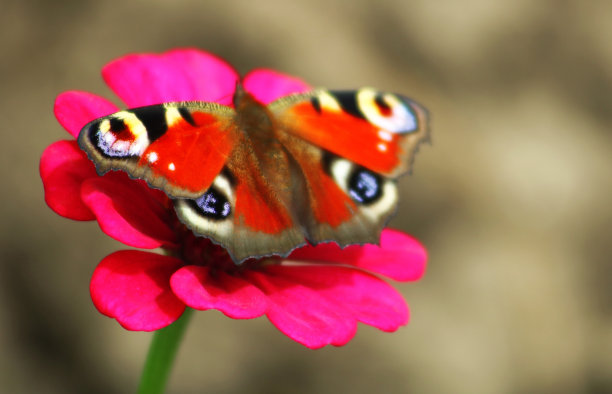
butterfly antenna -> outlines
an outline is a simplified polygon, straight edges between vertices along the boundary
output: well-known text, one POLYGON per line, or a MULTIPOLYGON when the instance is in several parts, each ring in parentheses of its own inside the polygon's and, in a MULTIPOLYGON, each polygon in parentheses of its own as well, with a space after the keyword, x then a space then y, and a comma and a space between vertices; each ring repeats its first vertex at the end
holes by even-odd
POLYGON ((233 103, 235 107, 237 106, 239 102, 243 99, 246 93, 246 92, 243 86, 239 80, 236 82, 236 86, 233 98, 233 103))
POLYGON ((234 92, 235 93, 225 94, 216 98, 211 101, 219 103, 224 102, 228 101, 231 101, 234 105, 237 101, 237 97, 241 97, 244 95, 245 91, 240 81, 238 79, 236 82, 236 87, 234 92))

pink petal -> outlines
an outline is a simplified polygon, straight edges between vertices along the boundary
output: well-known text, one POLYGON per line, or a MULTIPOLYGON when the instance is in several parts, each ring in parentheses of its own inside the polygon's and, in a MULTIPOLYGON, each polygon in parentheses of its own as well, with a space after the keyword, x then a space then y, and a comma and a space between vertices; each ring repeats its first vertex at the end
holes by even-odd
POLYGON ((77 91, 67 91, 59 95, 56 99, 54 107, 54 112, 57 119, 62 126, 72 135, 76 138, 83 127, 89 122, 100 117, 108 115, 117 112, 118 108, 111 102, 101 97, 87 92, 77 91))
POLYGON ((102 313, 117 320, 123 327, 129 330, 150 331, 162 328, 172 323, 183 313, 185 306, 171 291, 169 280, 172 274, 183 264, 181 260, 174 258, 141 251, 129 250, 115 252, 103 259, 94 271, 90 285, 91 296, 95 306, 102 313))
POLYGON ((62 216, 76 220, 94 220, 95 216, 91 211, 82 201, 80 195, 81 186, 86 179, 97 177, 94 165, 79 148, 75 140, 70 141, 57 141, 46 148, 42 155, 39 168, 45 194, 45 201, 53 211, 62 216))
POLYGON ((354 245, 341 249, 336 243, 327 243, 299 248, 292 253, 289 258, 293 260, 328 262, 348 264, 400 281, 414 281, 419 279, 424 275, 427 258, 427 253, 424 247, 415 239, 397 230, 386 229, 382 231, 380 245, 367 244, 363 246, 354 245))
POLYGON ((141 182, 129 179, 124 172, 111 172, 102 177, 93 178, 84 182, 81 194, 83 201, 95 215, 102 230, 111 237, 129 246, 152 249, 165 245, 175 244, 176 236, 171 227, 171 208, 163 205, 150 191, 150 189, 141 182))
POLYGON ((238 80, 238 76, 234 69, 224 61, 213 55, 194 49, 178 49, 159 54, 137 54, 125 56, 113 61, 105 66, 102 71, 103 77, 112 90, 130 107, 135 107, 177 101, 209 101, 229 105, 238 80))
POLYGON ((186 266, 177 271, 171 278, 171 286, 175 294, 186 304, 195 309, 202 310, 215 309, 219 310, 229 317, 237 319, 246 319, 258 317, 265 313, 267 306, 267 298, 259 289, 250 283, 238 277, 229 275, 221 271, 217 271, 214 275, 210 275, 208 267, 200 266, 186 266))
POLYGON ((300 93, 310 91, 311 87, 300 79, 268 69, 257 69, 248 73, 243 79, 243 87, 262 103, 267 104, 281 97, 296 93, 300 93))
POLYGON ((342 345, 348 342, 354 335, 356 331, 356 321, 343 314, 338 308, 335 301, 327 299, 317 291, 302 285, 298 282, 279 276, 271 275, 266 272, 249 271, 246 278, 260 288, 268 297, 268 309, 266 313, 267 317, 279 330, 292 339, 310 348, 319 348, 329 344, 336 345, 342 345))
POLYGON ((407 305, 400 293, 387 283, 375 276, 359 270, 345 267, 316 265, 312 266, 286 266, 278 265, 269 267, 268 271, 300 284, 308 287, 327 300, 334 303, 337 312, 352 320, 356 320, 388 332, 395 330, 408 322, 409 315, 407 305))

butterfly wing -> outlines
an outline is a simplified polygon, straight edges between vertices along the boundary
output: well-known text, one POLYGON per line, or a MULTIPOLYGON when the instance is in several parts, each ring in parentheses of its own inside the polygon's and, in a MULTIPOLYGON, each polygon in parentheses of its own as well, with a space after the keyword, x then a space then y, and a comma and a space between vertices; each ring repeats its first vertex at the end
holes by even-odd
POLYGON ((289 167, 283 155, 272 154, 276 142, 278 151, 282 149, 278 141, 257 141, 257 127, 262 128, 260 134, 271 135, 270 125, 259 124, 260 118, 267 118, 269 114, 263 105, 249 98, 242 101, 250 107, 245 110, 248 125, 243 125, 245 116, 239 117, 234 109, 212 103, 194 102, 169 103, 126 110, 92 121, 83 128, 78 139, 80 145, 95 163, 98 173, 102 174, 110 170, 121 170, 136 178, 143 179, 151 185, 164 191, 174 202, 178 218, 196 234, 207 237, 224 247, 237 263, 248 258, 288 252, 305 242, 302 232, 297 226, 288 207, 289 188, 282 189, 290 178, 289 167), (270 162, 262 163, 260 159, 271 156, 270 162), (254 119, 248 120, 251 112, 254 119))
POLYGON ((211 239, 225 248, 236 262, 271 254, 285 255, 308 240, 313 243, 333 240, 343 245, 378 241, 382 227, 395 208, 397 201, 396 178, 408 169, 418 144, 427 138, 424 109, 402 97, 363 89, 356 92, 336 92, 320 91, 287 97, 273 103, 267 108, 248 95, 238 93, 234 100, 238 110, 211 103, 192 102, 172 103, 126 110, 91 122, 83 128, 78 140, 101 174, 113 169, 125 171, 133 177, 146 180, 150 185, 161 189, 175 201, 175 209, 180 220, 197 234, 211 239))
POLYGON ((398 198, 396 178, 409 170, 419 144, 429 138, 426 111, 413 101, 395 94, 378 92, 368 87, 357 91, 335 91, 318 90, 311 93, 286 97, 271 104, 269 109, 276 117, 278 128, 287 134, 281 139, 296 162, 304 179, 306 200, 301 207, 295 207, 308 239, 312 244, 332 240, 343 246, 356 243, 377 243, 382 229, 396 208, 398 198))
POLYGON ((238 134, 233 123, 235 113, 232 108, 211 103, 195 102, 178 102, 137 108, 123 111, 92 121, 83 128, 78 138, 79 145, 95 163, 98 173, 102 174, 110 170, 123 170, 133 177, 143 179, 152 186, 160 189, 173 198, 198 198, 206 191, 223 168, 227 159, 234 147, 238 134))

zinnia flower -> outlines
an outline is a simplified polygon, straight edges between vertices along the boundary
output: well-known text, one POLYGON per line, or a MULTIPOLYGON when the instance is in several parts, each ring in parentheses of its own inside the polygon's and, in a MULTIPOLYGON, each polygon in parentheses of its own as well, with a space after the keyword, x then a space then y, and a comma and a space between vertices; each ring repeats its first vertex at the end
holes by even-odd
MULTIPOLYGON (((99 177, 92 163, 73 139, 54 142, 43 153, 40 166, 47 204, 58 214, 74 220, 96 220, 107 235, 129 246, 146 249, 164 248, 166 255, 136 250, 117 251, 104 258, 94 271, 90 287, 93 302, 100 312, 115 319, 128 330, 153 331, 169 325, 181 316, 187 306, 199 310, 217 309, 231 318, 246 319, 264 315, 284 334, 310 348, 345 344, 355 335, 358 321, 388 332, 408 323, 409 311, 401 295, 380 276, 399 281, 416 281, 424 274, 426 255, 424 248, 413 238, 394 230, 383 230, 380 245, 352 246, 342 249, 333 243, 299 248, 286 258, 268 258, 235 265, 224 250, 207 239, 195 236, 178 221, 168 197, 161 191, 149 188, 143 181, 131 179, 124 173, 113 171, 99 177)), ((102 75, 108 85, 129 108, 174 101, 215 101, 229 106, 239 77, 227 63, 207 53, 191 49, 178 49, 160 55, 148 54, 127 55, 103 67, 102 75)), ((119 111, 116 106, 102 97, 82 91, 68 91, 59 95, 55 103, 55 114, 60 124, 75 138, 88 121, 119 111)), ((309 90, 308 85, 298 79, 269 70, 260 69, 248 73, 241 81, 246 90, 262 102, 268 103, 284 95, 309 90)))

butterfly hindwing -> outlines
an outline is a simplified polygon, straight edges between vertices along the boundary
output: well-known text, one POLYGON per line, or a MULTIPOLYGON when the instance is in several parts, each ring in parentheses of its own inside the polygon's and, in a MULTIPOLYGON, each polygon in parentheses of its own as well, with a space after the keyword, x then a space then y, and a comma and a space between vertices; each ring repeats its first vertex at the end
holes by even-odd
POLYGON ((296 207, 305 236, 311 244, 329 241, 335 241, 341 245, 360 243, 376 243, 383 225, 394 209, 397 199, 397 192, 394 180, 386 178, 352 162, 320 149, 302 140, 298 139, 287 146, 300 169, 304 185, 303 198, 296 207))
POLYGON ((304 244, 304 236, 290 208, 291 192, 291 166, 279 145, 277 152, 271 145, 258 154, 255 140, 242 133, 227 161, 227 166, 215 179, 210 189, 201 197, 195 200, 183 199, 176 200, 175 209, 180 219, 195 232, 208 237, 225 248, 235 261, 239 262, 251 257, 258 257, 276 254, 285 255, 297 246, 304 244), (266 163, 267 156, 271 161, 266 163))

